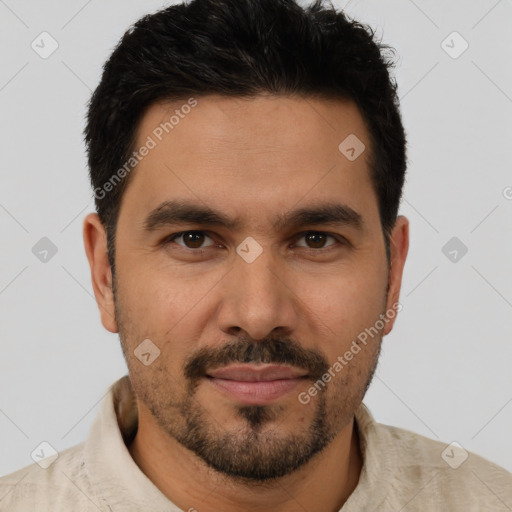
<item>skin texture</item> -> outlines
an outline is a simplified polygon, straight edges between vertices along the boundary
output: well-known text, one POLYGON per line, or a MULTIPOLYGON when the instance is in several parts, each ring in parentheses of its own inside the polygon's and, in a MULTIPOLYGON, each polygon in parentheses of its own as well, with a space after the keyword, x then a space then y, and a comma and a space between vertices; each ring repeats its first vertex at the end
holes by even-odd
MULTIPOLYGON (((122 201, 117 229, 115 281, 108 263, 105 231, 96 214, 89 214, 84 221, 84 241, 103 327, 120 336, 138 406, 140 427, 128 450, 140 468, 168 498, 184 510, 212 511, 338 511, 356 486, 363 463, 353 415, 363 398, 377 364, 382 338, 392 330, 395 314, 342 369, 306 405, 297 398, 348 349, 360 333, 371 326, 398 302, 409 239, 407 218, 399 215, 391 236, 391 267, 387 261, 376 196, 370 178, 368 160, 371 140, 357 107, 349 101, 261 95, 250 99, 210 96, 197 98, 198 103, 137 166, 122 201), (220 389, 204 376, 214 361, 219 368, 248 356, 253 368, 269 360, 298 367, 309 374, 293 390, 269 402, 248 408, 220 389), (191 223, 163 227, 149 233, 144 230, 144 218, 163 201, 180 199, 206 205, 242 222, 238 230, 191 223), (303 225, 299 228, 273 229, 273 216, 295 209, 328 202, 344 203, 361 214, 364 226, 303 225), (138 345, 148 337, 160 349, 160 356, 146 367, 133 354, 138 345), (367 149, 351 162, 337 148, 349 134, 356 134, 367 149), (249 264, 235 250, 248 237, 255 238, 263 252, 249 264), (197 237, 179 237, 169 242, 170 235, 193 230, 197 237), (307 239, 311 230, 321 237, 307 239)), ((138 128, 136 148, 140 147, 155 128, 185 102, 154 104, 147 110, 138 128)))

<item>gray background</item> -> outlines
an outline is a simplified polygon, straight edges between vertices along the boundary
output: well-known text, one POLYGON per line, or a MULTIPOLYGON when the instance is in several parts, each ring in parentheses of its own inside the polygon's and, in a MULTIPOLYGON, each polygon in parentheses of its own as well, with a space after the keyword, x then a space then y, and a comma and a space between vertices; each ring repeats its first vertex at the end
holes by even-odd
MULTIPOLYGON (((454 441, 512 471, 512 343, 512 179, 510 149, 512 142, 512 1, 508 0, 456 1, 356 0, 335 3, 353 16, 372 25, 385 42, 395 47, 400 57, 396 72, 409 144, 409 170, 401 212, 411 221, 411 247, 405 269, 401 300, 403 307, 393 332, 385 338, 381 360, 371 388, 364 400, 378 421, 399 426, 447 443, 454 441), (456 237, 457 262, 451 261, 453 247, 443 248, 452 237, 456 237), (470 46, 455 59, 462 48, 462 39, 449 35, 456 30, 470 46), (462 257, 461 242, 469 249, 462 257)), ((82 241, 82 220, 86 213, 94 210, 88 179, 82 134, 86 101, 98 83, 103 63, 125 30, 142 15, 170 4, 156 1, 98 0, 39 1, 0 0, 0 105, 1 113, 0 230, 2 241, 0 259, 0 476, 33 462, 29 454, 44 440, 61 450, 84 440, 107 386, 127 372, 117 337, 101 327, 82 241), (44 60, 30 46, 46 30, 58 43, 58 49, 44 60), (31 250, 45 236, 57 247, 57 254, 42 263, 31 250)))

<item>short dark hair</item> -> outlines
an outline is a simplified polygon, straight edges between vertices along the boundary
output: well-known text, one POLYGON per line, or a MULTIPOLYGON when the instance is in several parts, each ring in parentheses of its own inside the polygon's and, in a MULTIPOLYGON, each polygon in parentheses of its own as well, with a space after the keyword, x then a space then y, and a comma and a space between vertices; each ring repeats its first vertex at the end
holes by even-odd
POLYGON ((396 221, 406 171, 406 140, 399 110, 396 82, 388 71, 394 64, 386 53, 396 53, 393 48, 375 40, 375 32, 368 26, 350 19, 331 5, 325 6, 321 0, 302 7, 293 0, 193 0, 188 3, 177 4, 143 17, 127 30, 104 66, 101 81, 90 99, 84 136, 88 154, 88 161, 97 212, 106 230, 110 265, 114 273, 116 225, 123 195, 133 173, 119 173, 123 178, 115 186, 105 187, 116 171, 126 165, 135 149, 137 126, 148 107, 154 103, 215 94, 233 97, 252 97, 260 94, 293 95, 331 99, 350 99, 357 105, 370 134, 370 173, 378 201, 380 217, 389 261, 389 236, 396 221))

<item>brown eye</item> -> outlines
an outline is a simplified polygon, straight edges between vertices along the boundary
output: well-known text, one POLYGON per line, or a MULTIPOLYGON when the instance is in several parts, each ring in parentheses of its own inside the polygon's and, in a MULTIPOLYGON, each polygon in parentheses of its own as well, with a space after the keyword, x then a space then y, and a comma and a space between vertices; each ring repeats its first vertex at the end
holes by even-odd
POLYGON ((168 242, 171 242, 181 238, 183 240, 183 244, 179 243, 177 244, 189 249, 200 249, 206 238, 211 240, 211 238, 202 231, 187 231, 174 235, 168 239, 168 242))
MULTIPOLYGON (((301 235, 300 238, 305 240, 308 245, 306 247, 314 249, 321 249, 325 247, 325 243, 328 237, 334 239, 333 236, 326 233, 320 232, 308 232, 301 235)), ((334 243, 329 245, 335 245, 334 243)))

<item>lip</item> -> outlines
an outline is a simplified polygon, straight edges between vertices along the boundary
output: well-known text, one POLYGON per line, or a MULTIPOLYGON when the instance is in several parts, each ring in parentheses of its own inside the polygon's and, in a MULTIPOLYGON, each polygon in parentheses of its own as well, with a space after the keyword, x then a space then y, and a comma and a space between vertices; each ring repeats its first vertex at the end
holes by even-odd
POLYGON ((240 403, 247 405, 262 405, 278 399, 290 392, 305 380, 307 373, 303 370, 289 366, 270 364, 255 365, 245 364, 239 364, 208 371, 207 380, 223 393, 240 403))
POLYGON ((206 373, 209 377, 248 382, 257 382, 299 378, 307 375, 307 372, 298 368, 285 365, 267 364, 252 365, 250 364, 238 364, 212 370, 206 373))

